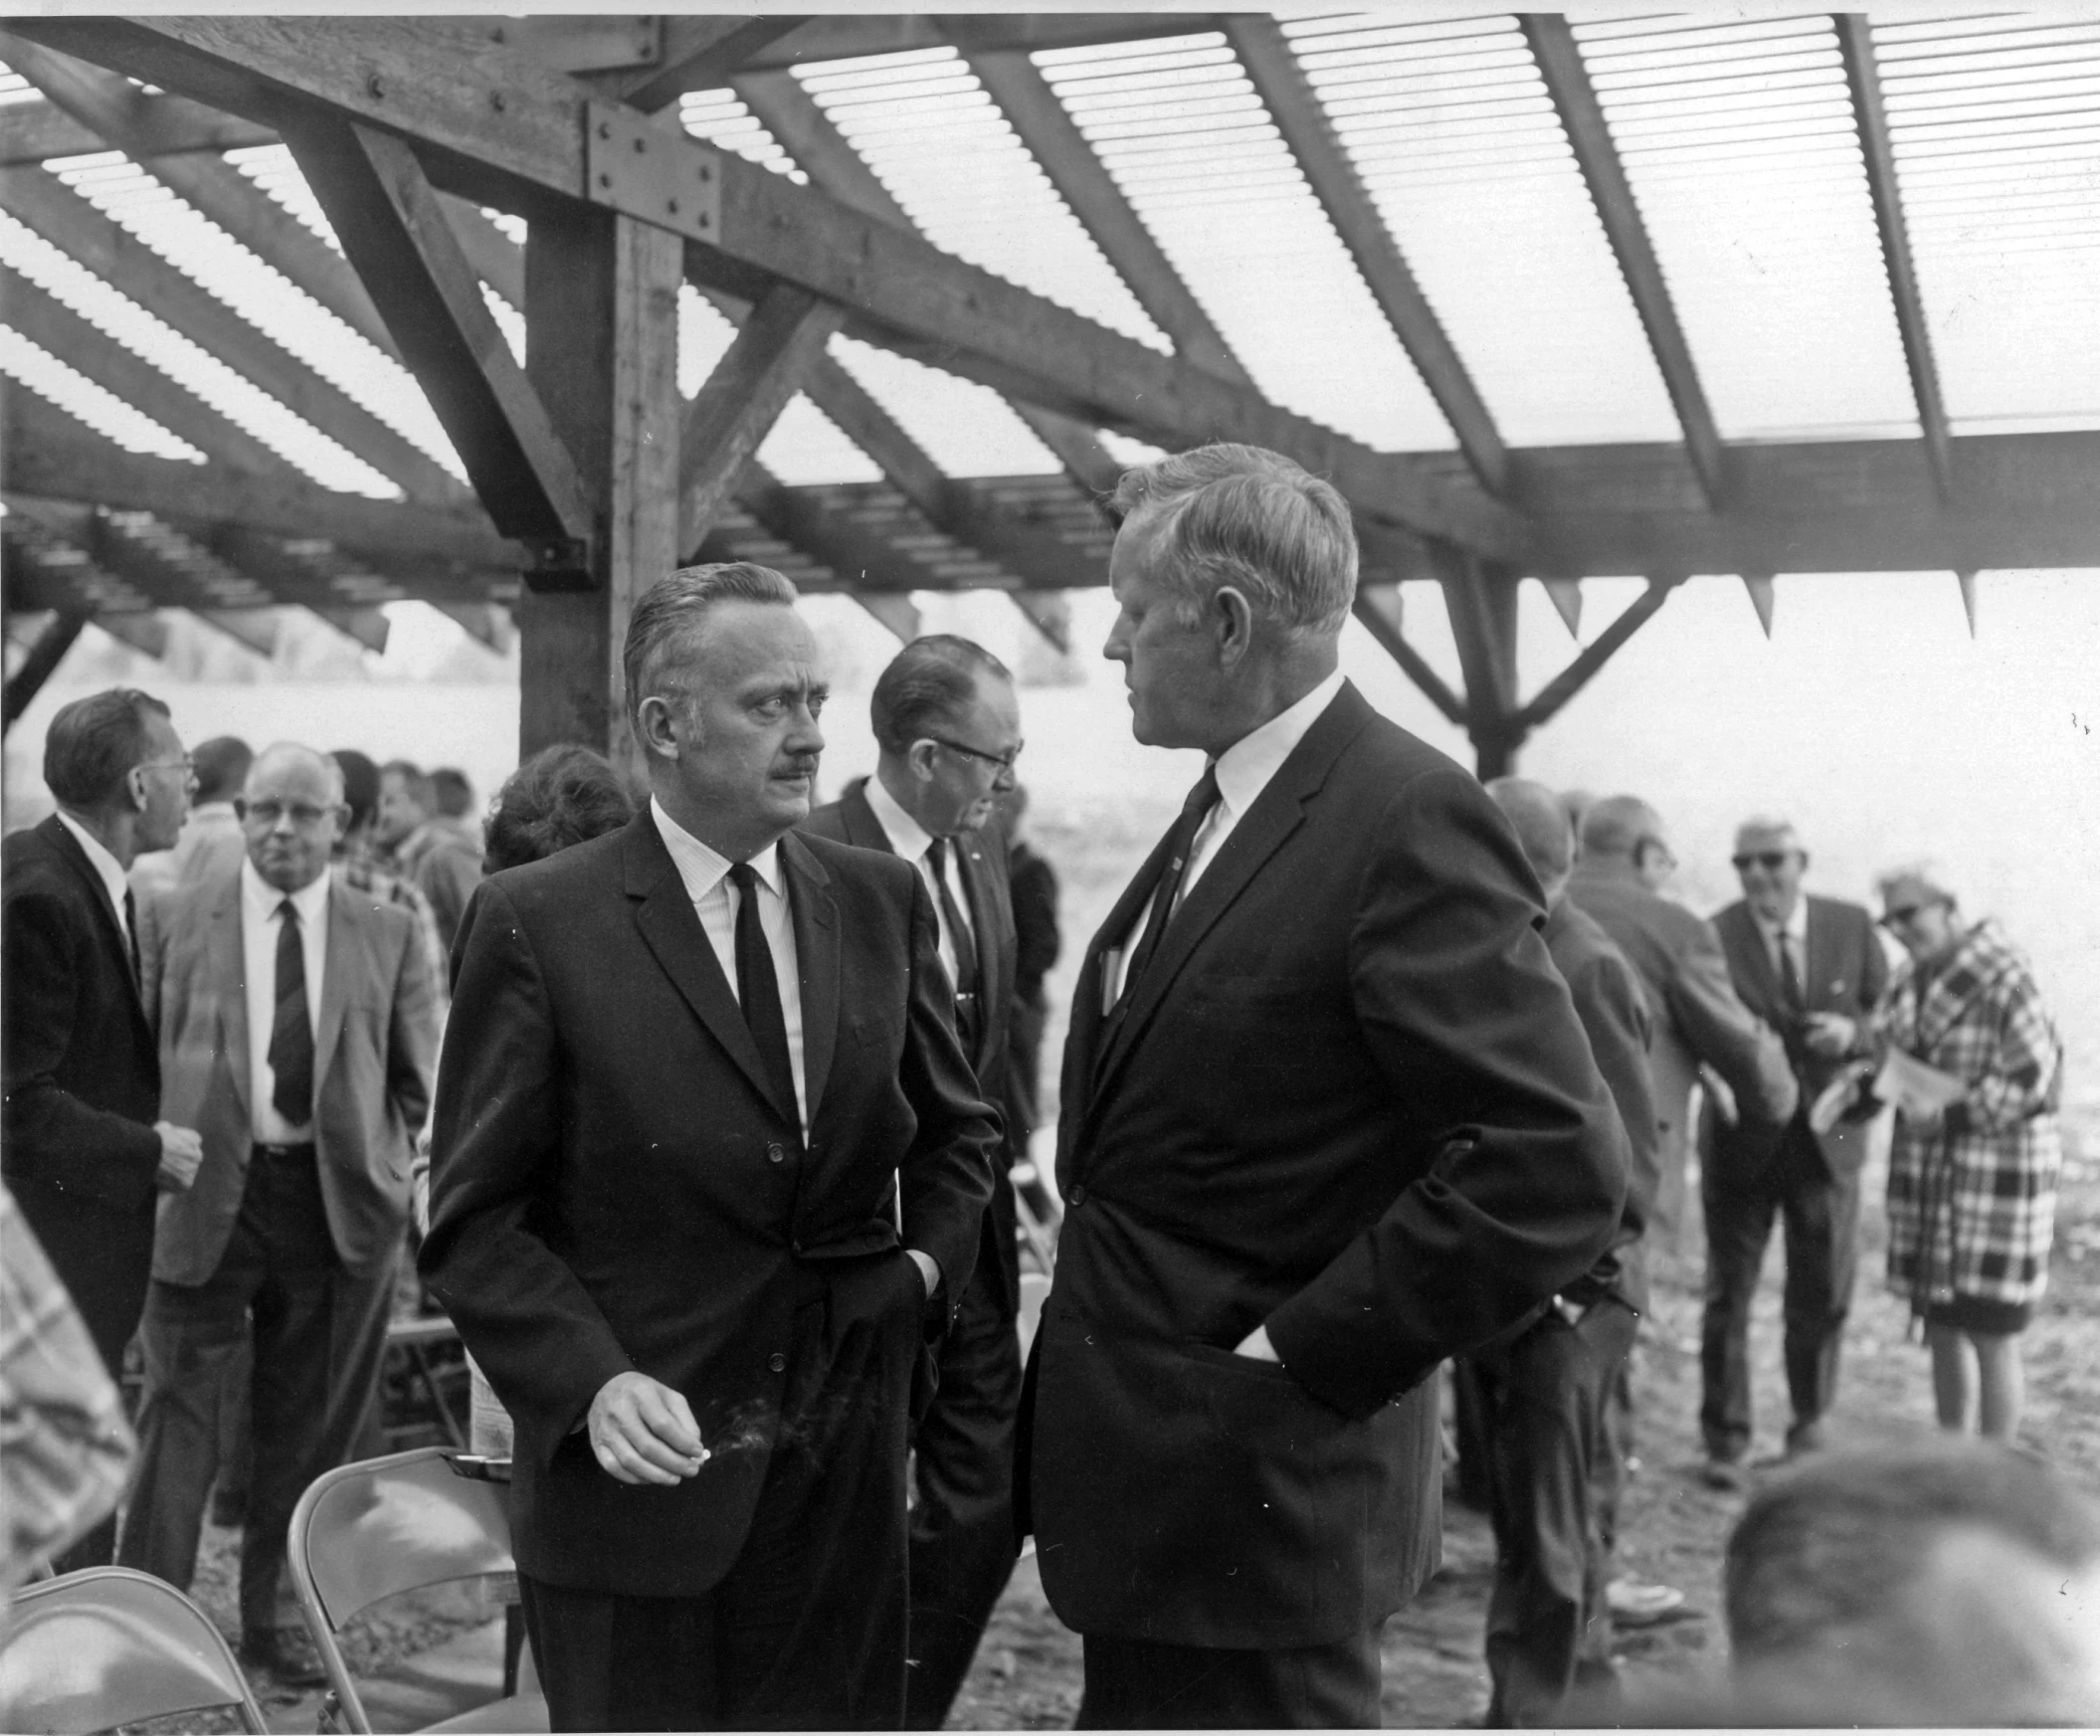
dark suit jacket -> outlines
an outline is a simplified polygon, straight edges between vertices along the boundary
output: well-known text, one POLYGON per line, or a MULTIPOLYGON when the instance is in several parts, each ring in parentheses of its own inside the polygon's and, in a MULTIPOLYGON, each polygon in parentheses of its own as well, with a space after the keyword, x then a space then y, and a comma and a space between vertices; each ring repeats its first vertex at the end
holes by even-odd
POLYGON ((955 1034, 930 894, 904 865, 792 833, 780 843, 799 955, 811 1135, 805 1147, 795 1105, 772 1100, 750 1031, 649 811, 625 829, 483 881, 464 916, 438 1090, 432 1223, 421 1267, 517 1424, 512 1512, 519 1568, 552 1584, 646 1596, 695 1596, 717 1583, 741 1548, 777 1431, 793 1317, 814 1276, 835 1272, 834 1296, 882 1262, 902 1262, 912 1281, 881 1290, 891 1307, 924 1297, 895 1230, 900 1182, 904 1242, 938 1260, 951 1298, 968 1282, 990 1181, 997 1120, 978 1099, 955 1034), (635 1368, 684 1394, 711 1446, 737 1442, 676 1487, 623 1486, 600 1469, 579 1427, 604 1383, 635 1368))
MULTIPOLYGON (((963 834, 954 841, 959 872, 968 898, 982 980, 979 1028, 970 1059, 981 1097, 994 1105, 1004 1102, 1017 946, 1005 845, 995 834, 989 844, 976 834, 963 834)), ((1018 1313, 1019 1293, 1016 1212, 1012 1189, 1001 1174, 985 1215, 978 1259, 1003 1314, 1011 1319, 1018 1313)), ((803 824, 804 833, 859 848, 894 855, 888 837, 865 797, 865 777, 851 782, 839 801, 814 809, 803 824)))
POLYGON ((1618 1111, 1630 1156, 1626 1197, 1613 1246, 1584 1278, 1564 1287, 1573 1300, 1588 1302, 1610 1293, 1641 1312, 1647 1308, 1647 1285, 1639 1246, 1651 1206, 1658 1136, 1647 1064, 1653 1027, 1637 973, 1602 927, 1563 895, 1551 906, 1543 933, 1553 963, 1568 984, 1575 1009, 1618 1111))
POLYGON ((1649 1061, 1659 1136, 1650 1233, 1673 1237, 1683 1212, 1690 1093, 1702 1061, 1714 1067, 1736 1096, 1747 1140, 1759 1140, 1776 1152, 1780 1131, 1798 1103, 1798 1091, 1779 1037, 1745 1008, 1731 985, 1728 968, 1711 923, 1642 885, 1629 863, 1590 858, 1577 864, 1567 896, 1600 924, 1642 976, 1656 1028, 1649 1061))
POLYGON ((1180 908, 1103 1054, 1103 951, 1129 936, 1160 878, 1166 851, 1156 850, 1087 950, 1065 1054, 1058 1164, 1067 1213, 1039 1344, 1031 1489, 1044 1583, 1057 1615, 1078 1631, 1196 1645, 1290 1648, 1360 1634, 1405 1601, 1439 1556, 1436 1365, 1491 1338, 1590 1267, 1610 1243, 1624 1194, 1625 1149, 1607 1090, 1539 931, 1539 887, 1503 818, 1473 778, 1343 689, 1239 823, 1180 908), (1234 1355, 1241 1338, 1264 1321, 1284 1368, 1234 1355))
MULTIPOLYGON (((1845 901, 1809 895, 1803 989, 1807 1012, 1837 1012, 1863 1027, 1878 1002, 1887 978, 1887 966, 1867 909, 1845 901)), ((1843 1061, 1814 1056, 1807 1047, 1785 995, 1765 937, 1747 902, 1738 900, 1713 917, 1736 993, 1752 1013, 1780 1033, 1790 1064, 1800 1084, 1804 1111, 1835 1075, 1843 1061)), ((1712 1144, 1715 1161, 1734 1170, 1760 1164, 1770 1156, 1766 1141, 1715 1121, 1712 1144)), ((1816 1141, 1833 1169, 1854 1174, 1865 1160, 1866 1140, 1847 1135, 1845 1121, 1816 1141)), ((1871 1118, 1875 1104, 1865 1100, 1847 1113, 1851 1123, 1871 1118)))
POLYGON ((160 1140, 152 1125, 158 1115, 159 1074, 153 1039, 135 984, 117 910, 79 843, 56 815, 0 844, 0 960, 4 960, 4 1139, 0 1169, 114 1375, 143 1310, 151 1259, 160 1140))
MULTIPOLYGON (((331 881, 315 1055, 314 1133, 322 1198, 338 1255, 351 1271, 370 1270, 398 1254, 409 1215, 411 1155, 429 1110, 438 1041, 438 994, 420 927, 410 911, 352 890, 338 872, 331 881)), ((184 888, 155 903, 140 924, 146 1001, 160 1039, 164 1117, 203 1134, 204 1159, 192 1188, 161 1203, 152 1271, 162 1281, 195 1287, 215 1275, 241 1210, 253 1145, 241 874, 237 866, 213 882, 184 888)))

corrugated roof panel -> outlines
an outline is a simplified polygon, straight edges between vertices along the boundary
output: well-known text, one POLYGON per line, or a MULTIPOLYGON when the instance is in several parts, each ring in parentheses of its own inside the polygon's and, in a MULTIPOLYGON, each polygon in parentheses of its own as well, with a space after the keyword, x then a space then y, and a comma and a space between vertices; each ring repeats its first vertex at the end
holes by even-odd
POLYGON ((799 184, 807 184, 807 177, 769 130, 730 89, 720 89, 686 94, 680 100, 680 122, 687 132, 779 173, 799 184))
POLYGON ((794 75, 931 242, 948 252, 1157 349, 1172 348, 1107 262, 957 50, 941 49, 794 69, 794 75))
POLYGON ((1640 325, 1541 79, 1512 17, 1397 25, 1381 14, 1286 24, 1287 36, 1392 234, 1508 443, 1517 445, 1675 440, 1679 430, 1640 325))
POLYGON ((23 76, 4 64, 0 64, 0 105, 29 101, 42 100, 42 93, 23 76))
POLYGON ((2100 343, 2094 336, 2100 289, 2100 23, 2046 24, 2006 16, 1879 23, 1874 36, 1905 212, 1950 421, 1957 433, 2100 426, 2100 343))
POLYGON ((844 337, 834 337, 830 351, 865 390, 872 394, 947 476, 970 477, 1057 473, 1062 467, 1007 403, 989 388, 895 353, 844 337))
POLYGON ((1149 43, 1041 52, 1032 57, 1117 183, 1259 386, 1275 402, 1385 451, 1449 448, 1453 438, 1222 36, 1205 34, 1149 43))
POLYGON ((282 404, 5 213, 0 213, 0 249, 10 264, 99 329, 158 368, 321 484, 377 497, 399 498, 401 490, 387 478, 289 411, 282 404))
POLYGON ((0 323, 0 372, 22 387, 38 394, 127 451, 189 463, 205 463, 206 455, 54 355, 5 325, 0 323))
POLYGON ((1723 438, 1915 436, 1918 428, 1833 27, 1827 17, 1712 23, 1642 17, 1577 22, 1574 30, 1669 287, 1709 403, 1723 438))

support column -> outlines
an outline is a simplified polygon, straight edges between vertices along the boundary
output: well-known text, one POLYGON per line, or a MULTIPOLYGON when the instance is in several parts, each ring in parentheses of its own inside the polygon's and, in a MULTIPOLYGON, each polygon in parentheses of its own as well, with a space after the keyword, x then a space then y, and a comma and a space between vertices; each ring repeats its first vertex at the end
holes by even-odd
POLYGON ((1477 774, 1483 781, 1509 774, 1514 768, 1516 751, 1528 731, 1518 709, 1516 657, 1518 575, 1509 569, 1490 566, 1461 551, 1436 544, 1435 557, 1465 681, 1465 726, 1475 749, 1477 774))
POLYGON ((677 564, 679 398, 676 385, 677 306, 683 244, 668 231, 581 204, 533 213, 525 251, 527 374, 574 460, 594 516, 590 589, 523 591, 516 611, 521 658, 520 757, 558 742, 582 742, 627 765, 633 752, 618 664, 634 598, 677 564))

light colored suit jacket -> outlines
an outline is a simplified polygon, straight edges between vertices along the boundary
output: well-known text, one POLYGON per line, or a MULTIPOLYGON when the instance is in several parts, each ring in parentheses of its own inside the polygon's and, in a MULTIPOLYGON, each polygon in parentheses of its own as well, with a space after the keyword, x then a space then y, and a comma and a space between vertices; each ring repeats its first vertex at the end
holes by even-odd
MULTIPOLYGON (((437 987, 415 919, 408 911, 347 888, 338 874, 331 883, 315 1069, 315 1139, 321 1188, 335 1247, 347 1267, 366 1270, 395 1254, 409 1213, 411 1150, 431 1103, 438 1028, 437 987)), ((181 1285, 201 1285, 215 1273, 239 1214, 253 1140, 240 875, 238 870, 141 906, 141 958, 146 1008, 159 1038, 162 1118, 201 1131, 205 1155, 193 1187, 160 1200, 153 1277, 181 1285)))

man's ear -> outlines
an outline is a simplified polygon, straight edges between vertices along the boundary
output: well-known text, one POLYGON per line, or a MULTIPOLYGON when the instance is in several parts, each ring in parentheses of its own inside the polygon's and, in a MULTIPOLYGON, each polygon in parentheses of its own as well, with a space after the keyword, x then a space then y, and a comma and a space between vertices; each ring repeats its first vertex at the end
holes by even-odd
POLYGON ((930 738, 920 737, 911 743, 905 755, 906 766, 916 778, 923 782, 931 782, 935 775, 934 759, 938 747, 930 738))
POLYGON ((666 758, 675 760, 680 752, 672 725, 671 703, 664 697, 652 695, 643 699, 636 711, 636 731, 638 740, 645 749, 666 758))
POLYGON ((1252 644, 1253 622, 1252 611, 1243 593, 1232 586, 1222 586, 1214 593, 1210 606, 1210 617, 1218 648, 1221 669, 1232 670, 1248 654, 1252 644))

